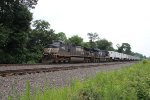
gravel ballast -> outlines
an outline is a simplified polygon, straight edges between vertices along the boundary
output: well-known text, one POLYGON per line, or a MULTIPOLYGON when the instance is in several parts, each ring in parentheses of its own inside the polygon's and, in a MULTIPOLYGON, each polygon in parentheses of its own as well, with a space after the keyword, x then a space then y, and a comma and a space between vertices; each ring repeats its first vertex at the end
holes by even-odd
MULTIPOLYGON (((10 70, 14 70, 27 69, 31 69, 44 68, 48 68, 59 67, 63 67, 78 66, 87 66, 92 65, 90 66, 94 65, 98 65, 109 64, 114 64, 114 62, 109 62, 110 63, 82 63, 74 64, 76 63, 72 64, 34 64, 30 65, 30 64, 23 65, 19 64, 21 65, 16 65, 10 64, 12 65, 7 66, 7 64, 5 65, 1 65, 0 63, 0 71, 10 70)), ((115 62, 116 63, 124 63, 122 62, 115 62)))
POLYGON ((45 83, 49 86, 52 87, 56 87, 69 86, 72 80, 77 79, 82 80, 88 77, 94 76, 97 72, 104 71, 112 70, 116 69, 120 69, 120 68, 128 66, 134 63, 126 63, 126 64, 108 65, 96 67, 88 68, 82 68, 71 70, 59 71, 55 72, 37 73, 33 74, 29 74, 18 76, 20 75, 15 76, 1 77, 0 75, 0 100, 6 100, 7 97, 11 95, 12 96, 17 96, 16 93, 17 92, 18 94, 23 93, 23 92, 25 89, 25 87, 28 80, 30 83, 31 88, 32 92, 38 87, 43 88, 45 83))

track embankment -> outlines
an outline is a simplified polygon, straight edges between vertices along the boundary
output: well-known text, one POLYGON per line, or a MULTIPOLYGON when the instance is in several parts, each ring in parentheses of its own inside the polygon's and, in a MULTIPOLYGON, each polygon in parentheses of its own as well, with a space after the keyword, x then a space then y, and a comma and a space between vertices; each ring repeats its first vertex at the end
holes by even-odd
MULTIPOLYGON (((129 62, 113 62, 109 63, 87 63, 71 64, 59 64, 51 65, 35 64, 28 64, 30 65, 26 64, 27 65, 23 64, 24 65, 18 64, 19 65, 15 64, 14 65, 12 64, 0 65, 1 66, 0 69, 0 76, 4 77, 8 76, 17 75, 22 75, 35 73, 48 72, 52 72, 66 70, 71 70, 81 68, 85 68, 96 67, 100 66, 113 65, 122 64, 129 63, 129 62)), ((131 61, 130 64, 131 63, 132 63, 131 61)))
MULTIPOLYGON (((103 65, 98 65, 94 67, 95 66, 90 67, 90 63, 86 64, 82 64, 82 68, 77 68, 73 70, 62 70, 51 72, 44 72, 36 73, 21 75, 13 75, 5 77, 0 76, 0 100, 7 100, 8 95, 13 97, 17 98, 17 95, 20 95, 25 91, 26 87, 26 82, 29 81, 31 89, 31 93, 34 93, 35 91, 38 87, 42 90, 44 89, 44 85, 47 84, 48 87, 59 87, 70 86, 70 85, 72 82, 72 80, 83 80, 87 78, 87 77, 91 77, 102 71, 118 70, 119 69, 124 68, 133 64, 137 62, 124 62, 126 63, 114 64, 110 63, 110 64, 103 63, 103 65), (89 65, 89 67, 84 67, 83 69, 83 65, 89 65)), ((19 67, 33 67, 31 66, 16 66, 19 67)), ((53 65, 43 65, 45 66, 48 66, 53 67, 55 66, 53 65)), ((66 64, 66 66, 67 67, 71 65, 72 66, 71 64, 66 64)), ((65 65, 60 65, 59 67, 61 66, 65 66, 65 65)), ((55 65, 57 67, 59 66, 57 65, 55 65)), ((15 67, 10 66, 13 68, 15 67)), ((74 64, 73 64, 74 66, 76 65, 74 64)), ((41 66, 42 66, 42 65, 38 65, 41 66)), ((77 65, 79 66, 79 64, 77 65)), ((9 65, 8 67, 10 67, 9 65)), ((81 67, 81 64, 80 65, 81 67)))

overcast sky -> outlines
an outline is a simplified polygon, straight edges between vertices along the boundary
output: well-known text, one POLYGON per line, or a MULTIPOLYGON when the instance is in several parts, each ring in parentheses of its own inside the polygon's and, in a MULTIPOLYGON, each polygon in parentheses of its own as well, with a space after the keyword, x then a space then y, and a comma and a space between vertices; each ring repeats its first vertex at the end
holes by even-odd
POLYGON ((116 44, 127 43, 131 44, 132 50, 132 51, 141 53, 147 56, 150 56, 150 0, 38 0, 38 4, 34 10, 31 12, 33 12, 34 20, 39 19, 45 20, 49 22, 51 24, 51 28, 55 30, 55 32, 63 32, 68 36, 66 37, 70 37, 74 35, 78 35, 84 39, 84 41, 88 41, 87 33, 91 32, 95 32, 99 34, 100 38, 105 38, 113 43, 113 45, 116 49, 116 44))

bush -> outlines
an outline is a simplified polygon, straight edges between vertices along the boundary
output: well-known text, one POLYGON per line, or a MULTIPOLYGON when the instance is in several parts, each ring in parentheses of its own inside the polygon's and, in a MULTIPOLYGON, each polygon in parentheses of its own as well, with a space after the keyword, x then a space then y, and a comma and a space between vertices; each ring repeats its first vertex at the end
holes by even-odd
POLYGON ((80 90, 79 91, 77 97, 76 95, 76 100, 100 100, 100 96, 101 97, 99 92, 95 89, 91 87, 86 87, 80 90))
POLYGON ((143 64, 147 64, 148 62, 149 61, 145 59, 141 62, 143 62, 143 64))

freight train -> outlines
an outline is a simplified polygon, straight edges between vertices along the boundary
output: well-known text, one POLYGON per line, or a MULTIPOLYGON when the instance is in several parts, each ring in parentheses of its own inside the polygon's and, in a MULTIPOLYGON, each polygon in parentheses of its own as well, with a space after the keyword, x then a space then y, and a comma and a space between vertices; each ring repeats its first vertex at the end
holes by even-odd
POLYGON ((115 51, 99 50, 101 49, 89 48, 83 47, 70 44, 66 44, 62 41, 58 41, 60 40, 56 41, 53 41, 53 43, 48 45, 48 46, 44 48, 43 58, 42 59, 42 63, 63 63, 80 62, 88 62, 86 63, 102 62, 119 61, 133 61, 138 60, 141 58, 133 56, 121 53, 119 53, 115 51))

